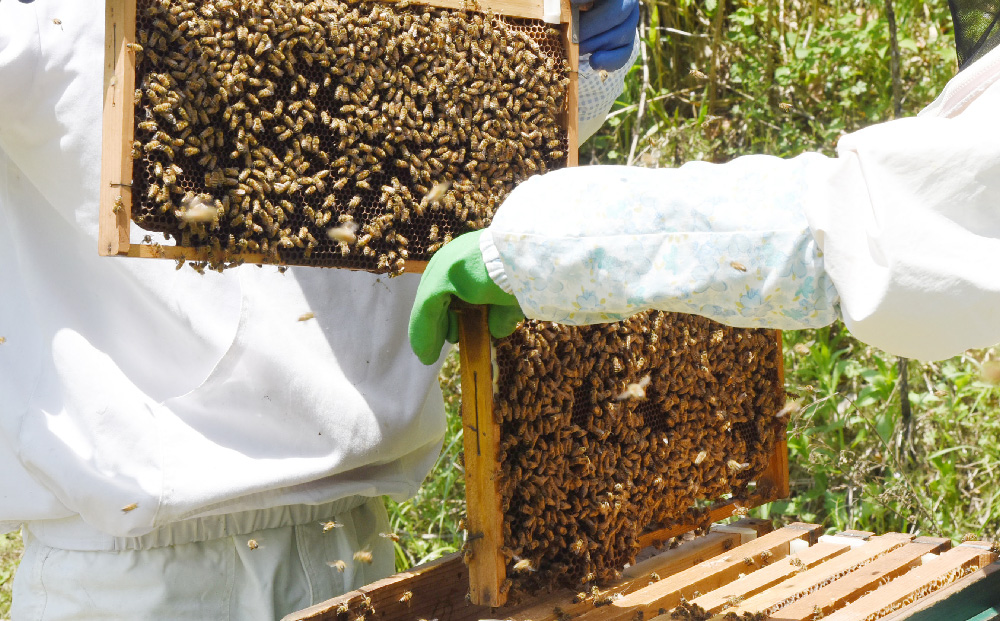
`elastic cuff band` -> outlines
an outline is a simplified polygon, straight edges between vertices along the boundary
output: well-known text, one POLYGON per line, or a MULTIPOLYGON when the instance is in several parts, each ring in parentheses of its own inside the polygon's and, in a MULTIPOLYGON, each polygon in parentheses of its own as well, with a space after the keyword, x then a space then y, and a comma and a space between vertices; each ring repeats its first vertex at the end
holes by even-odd
POLYGON ((507 278, 501 258, 493 240, 491 233, 488 229, 484 229, 480 237, 479 242, 482 258, 489 276, 500 289, 509 294, 514 295, 513 289, 507 278))

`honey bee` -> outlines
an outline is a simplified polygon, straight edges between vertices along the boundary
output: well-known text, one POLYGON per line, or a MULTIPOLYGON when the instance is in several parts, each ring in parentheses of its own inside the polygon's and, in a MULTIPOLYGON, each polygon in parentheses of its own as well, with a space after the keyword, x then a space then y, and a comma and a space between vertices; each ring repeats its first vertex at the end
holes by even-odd
POLYGON ((254 539, 250 539, 247 541, 247 545, 250 550, 254 550, 258 549, 259 545, 257 541, 254 539))
POLYGON ((373 561, 373 556, 371 551, 366 549, 354 553, 353 557, 355 561, 367 564, 371 564, 373 561))
POLYGON ((214 222, 218 216, 218 212, 216 208, 210 205, 201 197, 194 197, 186 200, 182 209, 176 211, 175 214, 181 222, 190 223, 207 223, 214 222))
POLYGON ((342 560, 338 560, 334 561, 328 561, 327 564, 328 566, 337 570, 341 573, 345 571, 346 567, 346 562, 342 560))
POLYGON ((123 199, 121 196, 117 196, 114 201, 112 208, 112 213, 116 214, 120 213, 124 207, 123 199))
POLYGON ((394 542, 400 542, 400 537, 398 534, 390 532, 384 532, 379 534, 379 536, 385 538, 392 540, 394 542))
POLYGON ((731 261, 730 266, 738 271, 742 272, 746 272, 747 270, 746 266, 743 264, 739 262, 735 261, 731 261))
POLYGON ((347 244, 355 243, 356 239, 357 224, 351 221, 348 221, 337 227, 327 229, 327 234, 330 239, 347 244))
POLYGON ((697 454, 693 464, 698 465, 700 464, 706 459, 707 455, 707 451, 703 450, 697 454))
MULTIPOLYGON (((124 513, 126 513, 130 512, 134 510, 138 507, 138 503, 131 503, 125 506, 120 510, 124 513)), ((4 341, 6 340, 5 338, 4 341)))
POLYGON ((535 572, 536 570, 533 565, 529 559, 519 559, 513 566, 513 571, 518 572, 535 572))
POLYGON ((399 603, 409 603, 413 596, 413 593, 410 591, 404 591, 399 599, 399 603))
MULTIPOLYGON (((311 319, 315 318, 315 313, 310 311, 303 314, 299 316, 298 321, 301 322, 307 321, 311 319)), ((325 527, 323 531, 326 531, 325 527)))
POLYGON ((616 402, 632 398, 643 399, 647 396, 645 391, 651 380, 651 376, 647 374, 640 379, 639 382, 628 384, 623 392, 615 397, 616 402))
POLYGON ((791 103, 787 102, 782 102, 778 104, 779 108, 786 112, 791 111, 793 107, 791 103))
POLYGON ((727 466, 731 472, 737 473, 750 468, 750 463, 741 463, 733 459, 727 461, 727 466))

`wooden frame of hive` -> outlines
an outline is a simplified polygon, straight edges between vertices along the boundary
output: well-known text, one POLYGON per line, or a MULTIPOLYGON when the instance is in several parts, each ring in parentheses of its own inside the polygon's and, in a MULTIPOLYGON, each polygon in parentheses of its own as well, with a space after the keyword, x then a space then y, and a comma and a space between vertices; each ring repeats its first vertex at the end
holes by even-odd
MULTIPOLYGON (((461 370, 464 459, 466 483, 468 547, 471 552, 468 558, 471 603, 485 606, 502 606, 507 602, 506 579, 506 560, 502 552, 504 544, 503 523, 504 518, 498 486, 501 425, 494 415, 494 367, 493 344, 487 324, 487 308, 463 306, 458 308, 461 370)), ((763 497, 757 497, 752 507, 789 496, 789 479, 787 442, 783 429, 776 441, 766 469, 757 480, 758 489, 767 489, 770 493, 763 497)), ((640 539, 640 545, 644 547, 696 529, 699 524, 680 524, 672 527, 647 532, 640 539)), ((732 499, 717 502, 708 509, 707 520, 713 523, 733 515, 740 506, 740 501, 732 499)), ((780 331, 776 332, 777 380, 773 390, 780 391, 783 400, 784 380, 780 331)))
POLYGON ((879 536, 867 531, 847 531, 825 536, 821 526, 796 522, 776 530, 765 520, 744 519, 734 524, 714 526, 709 534, 690 540, 670 550, 646 549, 620 579, 594 594, 565 589, 538 595, 518 604, 498 609, 466 603, 463 585, 470 570, 456 553, 286 616, 283 621, 344 621, 371 617, 386 621, 411 621, 418 618, 457 621, 504 619, 515 621, 629 621, 635 619, 670 621, 670 611, 686 602, 714 620, 729 612, 755 614, 773 621, 811 621, 821 618, 831 621, 969 621, 992 618, 1000 591, 1000 565, 995 548, 989 542, 971 541, 955 545, 948 539, 891 533, 879 536))
MULTIPOLYGON (((199 261, 206 261, 212 257, 208 247, 161 246, 157 244, 131 242, 133 161, 130 156, 135 133, 134 100, 136 62, 128 46, 136 41, 136 0, 106 0, 106 15, 102 165, 99 210, 99 255, 199 261)), ((566 111, 559 116, 567 133, 566 166, 577 166, 578 137, 577 132, 578 86, 577 82, 578 44, 574 42, 571 21, 573 12, 569 0, 558 0, 563 42, 570 68, 566 111)), ((437 8, 491 12, 499 16, 543 20, 546 8, 544 0, 419 0, 411 3, 437 8)), ((237 256, 241 261, 249 263, 270 263, 269 258, 259 253, 246 252, 237 256)), ((405 271, 420 273, 426 265, 425 261, 407 260, 405 271)))

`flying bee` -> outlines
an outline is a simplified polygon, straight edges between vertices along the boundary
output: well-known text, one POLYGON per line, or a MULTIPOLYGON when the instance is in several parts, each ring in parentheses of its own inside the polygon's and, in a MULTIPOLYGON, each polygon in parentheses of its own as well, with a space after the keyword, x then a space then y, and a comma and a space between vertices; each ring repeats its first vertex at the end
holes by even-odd
POLYGON ((394 542, 400 542, 400 537, 398 534, 390 532, 384 532, 379 534, 379 536, 385 538, 392 540, 394 542))
POLYGON ((258 548, 259 546, 258 542, 254 539, 250 539, 247 541, 247 545, 250 550, 254 550, 258 548))
POLYGON ((628 384, 623 392, 616 396, 615 400, 620 401, 632 398, 643 399, 646 397, 645 391, 650 383, 651 379, 650 375, 647 374, 640 379, 638 383, 632 383, 628 384))
POLYGON ((746 266, 739 262, 735 261, 731 261, 730 266, 734 269, 741 272, 746 272, 747 270, 746 266))
POLYGON ((373 561, 373 556, 370 550, 365 549, 354 553, 353 557, 355 561, 367 564, 371 564, 373 561))
POLYGON ((213 206, 208 204, 206 200, 200 196, 185 199, 183 208, 176 213, 177 217, 182 221, 188 223, 205 223, 212 222, 218 217, 217 209, 213 206))
POLYGON ((328 561, 326 564, 330 567, 335 569, 342 573, 346 568, 346 562, 342 560, 337 560, 335 561, 328 561))
POLYGON ((750 463, 741 463, 733 459, 727 461, 727 466, 732 472, 737 473, 750 468, 750 463))
MULTIPOLYGON (((131 503, 125 506, 120 510, 124 513, 126 513, 130 512, 134 510, 138 507, 138 503, 131 503)), ((4 341, 6 340, 5 338, 4 341)))
POLYGON ((515 563, 513 567, 513 571, 518 572, 535 572, 536 570, 533 565, 529 559, 520 559, 515 563))
POLYGON ((350 244, 356 241, 357 224, 352 221, 347 221, 337 227, 327 229, 327 234, 330 239, 341 243, 350 244))

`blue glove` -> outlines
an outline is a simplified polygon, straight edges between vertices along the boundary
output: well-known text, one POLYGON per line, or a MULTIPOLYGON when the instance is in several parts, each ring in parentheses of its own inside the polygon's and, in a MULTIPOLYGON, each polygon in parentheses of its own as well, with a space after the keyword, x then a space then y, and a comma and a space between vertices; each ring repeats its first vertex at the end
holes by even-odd
MULTIPOLYGON (((632 51, 640 15, 639 0, 594 0, 593 7, 589 10, 580 12, 580 54, 591 54, 589 62, 592 68, 596 70, 617 71, 626 65, 632 51)), ((588 4, 591 0, 571 0, 572 5, 588 4)))

